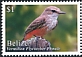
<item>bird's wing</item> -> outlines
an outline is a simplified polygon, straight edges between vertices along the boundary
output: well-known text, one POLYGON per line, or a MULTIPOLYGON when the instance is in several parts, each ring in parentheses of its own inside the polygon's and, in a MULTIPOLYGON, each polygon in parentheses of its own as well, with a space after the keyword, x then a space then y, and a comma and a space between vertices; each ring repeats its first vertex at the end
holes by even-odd
POLYGON ((43 27, 43 25, 45 22, 45 18, 44 17, 40 17, 38 20, 38 18, 33 21, 27 28, 25 32, 25 35, 34 30, 39 28, 43 27))

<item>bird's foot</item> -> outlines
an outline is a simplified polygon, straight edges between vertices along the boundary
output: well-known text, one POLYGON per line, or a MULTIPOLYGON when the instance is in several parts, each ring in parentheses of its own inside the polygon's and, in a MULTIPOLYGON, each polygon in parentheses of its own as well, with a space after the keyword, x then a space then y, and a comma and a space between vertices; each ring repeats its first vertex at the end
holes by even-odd
POLYGON ((32 36, 36 37, 38 36, 34 35, 32 36))
POLYGON ((34 37, 41 38, 43 37, 34 35, 34 37))

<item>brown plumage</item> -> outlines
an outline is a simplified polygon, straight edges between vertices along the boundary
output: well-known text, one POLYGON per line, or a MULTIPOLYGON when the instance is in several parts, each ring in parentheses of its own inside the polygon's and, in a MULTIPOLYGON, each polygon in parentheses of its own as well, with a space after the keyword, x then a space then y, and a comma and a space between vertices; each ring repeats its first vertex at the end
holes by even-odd
POLYGON ((59 14, 65 14, 65 12, 60 11, 60 9, 54 6, 50 6, 46 8, 41 15, 32 22, 27 28, 25 32, 24 39, 25 40, 29 39, 33 36, 39 36, 43 37, 46 33, 52 30, 56 27, 58 21, 57 20, 59 14))

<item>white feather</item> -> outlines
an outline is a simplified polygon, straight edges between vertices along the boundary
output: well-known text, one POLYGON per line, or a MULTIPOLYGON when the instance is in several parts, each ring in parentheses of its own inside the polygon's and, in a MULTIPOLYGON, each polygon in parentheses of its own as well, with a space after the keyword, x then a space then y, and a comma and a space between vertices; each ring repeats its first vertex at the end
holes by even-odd
POLYGON ((47 27, 48 27, 47 31, 49 31, 53 29, 57 24, 57 22, 58 14, 54 13, 55 14, 49 15, 48 14, 49 18, 47 21, 47 27))

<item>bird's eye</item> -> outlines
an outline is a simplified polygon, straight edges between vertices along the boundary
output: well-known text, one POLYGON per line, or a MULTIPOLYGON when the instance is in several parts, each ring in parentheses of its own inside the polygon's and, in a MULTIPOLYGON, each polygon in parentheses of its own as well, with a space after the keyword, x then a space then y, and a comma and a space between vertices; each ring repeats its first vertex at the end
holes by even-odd
POLYGON ((50 11, 55 12, 56 12, 58 11, 52 10, 50 11))

